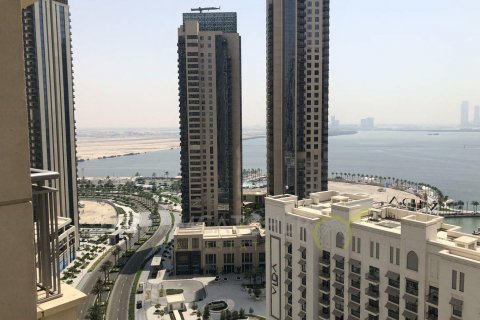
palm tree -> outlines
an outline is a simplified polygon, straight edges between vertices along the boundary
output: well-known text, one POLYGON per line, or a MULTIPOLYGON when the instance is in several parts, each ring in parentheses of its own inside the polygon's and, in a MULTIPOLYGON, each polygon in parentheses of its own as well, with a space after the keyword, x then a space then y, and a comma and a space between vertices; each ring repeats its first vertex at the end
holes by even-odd
POLYGON ((130 232, 128 233, 126 233, 128 239, 128 243, 130 249, 131 247, 131 240, 133 236, 134 235, 130 232))
POLYGON ((107 283, 108 283, 109 277, 109 272, 112 266, 113 265, 111 261, 107 260, 109 261, 107 261, 101 265, 100 270, 100 271, 104 273, 104 282, 107 283))
POLYGON ((474 211, 477 212, 477 209, 480 204, 478 201, 472 201, 471 204, 474 208, 474 211))
POLYGON ((94 285, 91 291, 91 294, 97 295, 96 300, 99 303, 101 303, 101 295, 103 291, 103 282, 99 277, 94 285))
POLYGON ((117 260, 119 255, 120 255, 122 251, 120 247, 117 244, 114 249, 112 253, 114 257, 115 262, 115 266, 117 264, 117 260))
POLYGON ((103 313, 100 305, 98 304, 94 304, 93 306, 88 309, 88 312, 86 316, 86 319, 91 320, 102 320, 103 317, 103 313))

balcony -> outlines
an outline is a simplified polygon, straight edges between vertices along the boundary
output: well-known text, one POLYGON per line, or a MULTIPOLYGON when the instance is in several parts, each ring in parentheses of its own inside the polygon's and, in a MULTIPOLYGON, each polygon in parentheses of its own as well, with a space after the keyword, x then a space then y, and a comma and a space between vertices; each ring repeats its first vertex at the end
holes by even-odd
POLYGON ((329 257, 325 257, 321 256, 320 258, 319 256, 319 262, 321 265, 328 266, 330 265, 330 259, 329 257))
MULTIPOLYGON (((367 287, 365 290, 365 294, 370 297, 374 299, 378 299, 379 297, 379 292, 375 290, 374 291, 371 287, 367 287)), ((378 291, 378 286, 377 289, 378 291)))
POLYGON ((365 278, 369 281, 375 283, 379 283, 379 275, 377 274, 372 273, 368 272, 365 274, 365 278))
POLYGON ((438 293, 434 294, 430 294, 426 296, 426 299, 427 303, 437 306, 438 306, 438 293))
POLYGON ((379 308, 378 305, 374 305, 369 303, 368 301, 365 306, 365 309, 371 313, 376 314, 380 313, 379 312, 379 308))
POLYGON ((59 258, 58 256, 59 248, 57 212, 56 211, 56 196, 57 190, 47 186, 48 182, 59 178, 59 173, 35 169, 31 169, 32 195, 33 212, 34 218, 35 241, 37 276, 37 303, 42 303, 62 296, 60 282, 59 258))

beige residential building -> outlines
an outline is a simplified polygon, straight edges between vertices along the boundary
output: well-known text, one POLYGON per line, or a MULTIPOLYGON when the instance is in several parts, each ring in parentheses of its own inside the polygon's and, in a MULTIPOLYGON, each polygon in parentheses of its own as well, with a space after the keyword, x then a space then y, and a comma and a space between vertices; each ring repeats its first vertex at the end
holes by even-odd
POLYGON ((182 201, 183 222, 195 222, 204 221, 210 225, 240 224, 241 220, 242 198, 241 181, 242 153, 241 40, 237 30, 237 15, 232 12, 209 12, 205 13, 183 13, 183 23, 178 30, 178 49, 181 147, 182 201))
POLYGON ((267 0, 267 165, 268 191, 269 195, 293 194, 302 199, 311 193, 327 189, 328 167, 328 99, 329 77, 329 0, 267 0))
POLYGON ((258 271, 263 273, 265 265, 265 231, 261 228, 259 224, 254 224, 242 226, 207 226, 203 223, 191 223, 189 224, 181 224, 175 229, 174 236, 174 271, 176 275, 185 274, 200 274, 241 273, 258 271))
POLYGON ((368 195, 356 194, 342 194, 332 191, 311 194, 309 199, 301 200, 289 194, 266 198, 266 238, 267 319, 478 319, 480 314, 480 276, 480 250, 477 246, 480 238, 461 232, 460 227, 447 224, 442 217, 390 207, 380 207, 368 195))
MULTIPOLYGON (((38 194, 37 184, 44 178, 43 173, 30 173, 30 164, 28 142, 28 133, 23 54, 22 13, 21 1, 0 1, 0 75, 0 91, 2 116, 0 118, 0 164, 0 174, 3 182, 0 186, 0 257, 2 261, 0 265, 0 282, 3 289, 0 294, 0 319, 76 319, 76 307, 86 295, 67 285, 60 285, 59 277, 53 279, 48 276, 52 270, 58 268, 58 262, 46 268, 38 267, 42 264, 38 259, 47 262, 51 256, 49 250, 43 247, 44 251, 39 251, 39 236, 43 234, 45 212, 36 207, 34 212, 32 201, 36 201, 43 196, 38 194), (50 288, 47 297, 46 284, 50 288), (32 189, 36 195, 32 199, 32 189)), ((51 235, 46 237, 41 237, 44 245, 52 239, 51 235)), ((52 194, 49 190, 46 194, 52 194)))

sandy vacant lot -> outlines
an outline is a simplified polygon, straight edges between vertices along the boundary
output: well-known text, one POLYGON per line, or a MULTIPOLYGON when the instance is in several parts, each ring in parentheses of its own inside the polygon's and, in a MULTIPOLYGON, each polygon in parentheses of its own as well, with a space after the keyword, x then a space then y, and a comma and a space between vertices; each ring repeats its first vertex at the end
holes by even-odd
POLYGON ((151 137, 146 138, 79 138, 77 142, 77 154, 79 159, 96 159, 103 156, 125 155, 131 153, 142 153, 180 147, 179 146, 179 139, 173 138, 151 137))
POLYGON ((400 202, 404 199, 411 199, 420 200, 418 197, 410 193, 393 189, 388 188, 384 188, 385 192, 378 192, 379 187, 363 184, 355 184, 329 181, 328 188, 329 190, 333 190, 345 193, 358 193, 367 194, 371 196, 375 202, 389 202, 395 196, 400 202))
POLYGON ((84 208, 79 208, 79 224, 108 224, 112 225, 116 224, 117 216, 115 208, 109 204, 104 202, 90 201, 83 201, 82 199, 81 203, 84 204, 84 208))

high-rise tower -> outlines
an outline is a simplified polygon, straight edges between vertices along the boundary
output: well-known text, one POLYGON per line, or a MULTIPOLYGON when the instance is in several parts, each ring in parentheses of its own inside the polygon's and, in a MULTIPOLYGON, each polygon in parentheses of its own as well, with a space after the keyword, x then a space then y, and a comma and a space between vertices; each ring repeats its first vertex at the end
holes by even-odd
POLYGON ((233 224, 240 223, 242 202, 241 197, 242 126, 241 97, 241 39, 237 31, 237 15, 232 12, 183 13, 183 23, 178 30, 178 50, 181 140, 182 212, 184 222, 195 220, 205 221, 209 224, 233 224))
POLYGON ((474 117, 473 124, 476 126, 480 126, 480 105, 478 105, 474 107, 474 117))
POLYGON ((310 1, 302 0, 267 0, 267 153, 268 193, 271 195, 289 193, 302 198, 313 192, 327 189, 328 167, 328 99, 329 77, 329 0, 310 1))
POLYGON ((57 204, 59 215, 71 218, 78 231, 77 168, 74 111, 74 99, 69 4, 67 0, 36 0, 23 8, 24 49, 25 70, 29 135, 30 159, 32 168, 54 171, 60 174, 58 181, 53 181, 51 187, 59 190, 57 204))
POLYGON ((460 123, 461 127, 468 127, 469 125, 469 105, 468 101, 463 101, 461 105, 461 111, 460 118, 461 116, 460 123))

